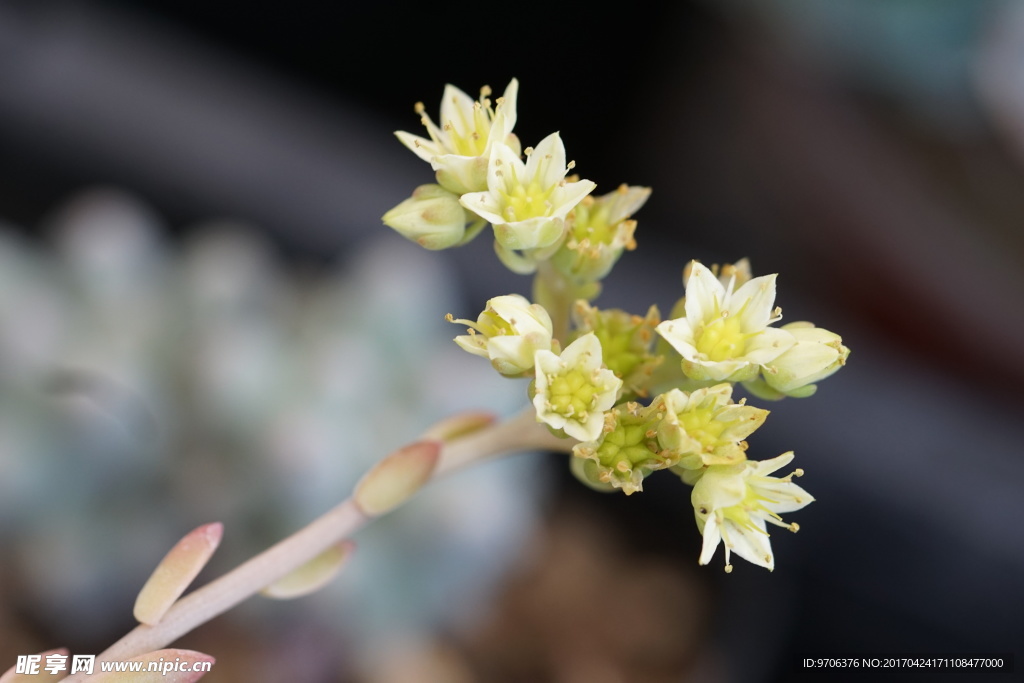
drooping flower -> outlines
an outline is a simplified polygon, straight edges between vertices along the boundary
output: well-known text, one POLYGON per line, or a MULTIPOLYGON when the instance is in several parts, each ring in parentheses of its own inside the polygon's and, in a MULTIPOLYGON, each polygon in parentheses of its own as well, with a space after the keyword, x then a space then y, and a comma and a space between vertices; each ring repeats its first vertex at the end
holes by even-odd
POLYGON ((675 388, 663 396, 664 416, 658 426, 658 440, 662 448, 674 454, 678 459, 677 467, 687 470, 696 470, 705 466, 734 464, 745 460, 746 438, 764 423, 769 411, 742 404, 734 403, 732 399, 732 385, 725 383, 709 388, 699 389, 688 394, 675 388))
POLYGON ((603 368, 601 344, 593 333, 588 333, 568 345, 559 356, 550 351, 540 350, 535 353, 535 393, 533 401, 538 420, 580 441, 594 441, 600 436, 605 420, 605 413, 615 404, 622 382, 610 370, 603 368))
POLYGON ((685 317, 662 322, 656 330, 682 357, 682 369, 688 378, 704 381, 743 381, 753 379, 759 373, 759 366, 775 359, 796 343, 790 332, 768 326, 781 318, 779 309, 772 310, 775 298, 775 275, 752 278, 737 288, 735 273, 724 286, 703 264, 693 262, 686 286, 685 317))
POLYGON ((513 294, 491 298, 476 322, 448 317, 449 322, 460 323, 469 326, 469 334, 456 337, 455 342, 466 351, 489 359, 496 370, 503 375, 511 377, 521 377, 533 371, 536 351, 551 351, 553 343, 552 321, 546 310, 538 304, 532 304, 522 296, 513 294))
POLYGON ((780 515, 802 508, 815 500, 805 490, 792 482, 792 478, 803 474, 800 468, 782 478, 767 476, 793 461, 793 452, 789 452, 763 462, 747 461, 734 465, 712 466, 707 468, 696 482, 691 497, 697 524, 703 536, 703 548, 698 562, 703 565, 709 563, 720 541, 725 547, 726 571, 731 571, 730 559, 732 551, 752 563, 772 570, 775 563, 765 522, 794 531, 799 529, 798 524, 784 524, 780 515))
POLYGON ((567 181, 565 177, 568 171, 564 145, 558 133, 553 133, 542 140, 535 149, 526 149, 527 160, 523 163, 516 150, 504 144, 496 143, 491 148, 486 191, 464 194, 460 199, 465 208, 493 224, 499 255, 511 267, 520 261, 517 270, 528 273, 536 265, 527 257, 518 256, 514 253, 558 247, 564 235, 564 222, 567 214, 597 186, 589 180, 567 181))
POLYGON ((519 141, 512 133, 517 118, 516 105, 518 81, 513 78, 494 108, 490 99, 491 89, 486 86, 481 89, 481 98, 476 102, 460 89, 449 84, 445 87, 440 110, 440 126, 436 125, 426 113, 423 103, 417 103, 416 110, 428 132, 429 139, 401 131, 395 133, 399 140, 422 159, 431 163, 440 184, 451 192, 460 195, 469 192, 481 191, 487 189, 487 170, 491 149, 495 143, 502 143, 519 153, 519 141))

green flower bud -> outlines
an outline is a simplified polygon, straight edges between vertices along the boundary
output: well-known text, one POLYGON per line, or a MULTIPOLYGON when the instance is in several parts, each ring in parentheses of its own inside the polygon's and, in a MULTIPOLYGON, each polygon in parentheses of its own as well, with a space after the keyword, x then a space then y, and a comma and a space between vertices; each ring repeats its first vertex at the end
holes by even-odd
POLYGON ((654 370, 662 361, 662 357, 650 352, 656 337, 654 330, 661 320, 657 307, 652 306, 644 317, 633 315, 619 309, 600 310, 580 300, 573 311, 574 322, 580 334, 593 332, 601 343, 604 365, 623 381, 624 399, 646 396, 654 370))

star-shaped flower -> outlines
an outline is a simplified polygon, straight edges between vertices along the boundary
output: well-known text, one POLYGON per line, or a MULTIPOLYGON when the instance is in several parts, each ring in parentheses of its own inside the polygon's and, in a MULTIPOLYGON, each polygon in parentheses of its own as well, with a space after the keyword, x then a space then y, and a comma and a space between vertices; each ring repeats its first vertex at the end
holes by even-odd
POLYGON ((568 345, 559 356, 550 351, 540 350, 535 353, 535 395, 533 401, 539 420, 581 441, 595 441, 601 433, 605 420, 605 414, 615 403, 623 382, 602 365, 602 351, 600 342, 593 333, 587 333, 568 345))
MULTIPOLYGON (((566 181, 568 169, 564 145, 558 133, 553 133, 542 140, 535 149, 526 149, 527 160, 523 163, 515 149, 500 143, 492 145, 487 173, 487 190, 462 195, 461 202, 465 208, 493 224, 499 253, 508 266, 516 258, 511 252, 556 248, 564 236, 564 222, 567 214, 597 186, 590 180, 566 181)), ((528 273, 535 265, 526 260, 517 270, 528 273)))
POLYGON ((699 563, 703 565, 709 563, 720 541, 725 545, 726 571, 731 571, 730 557, 732 552, 753 563, 771 570, 775 567, 766 522, 795 531, 799 528, 796 524, 783 524, 780 514, 797 510, 814 501, 813 497, 792 481, 792 477, 802 475, 801 469, 781 478, 767 476, 793 461, 793 452, 788 452, 775 458, 761 462, 749 461, 734 465, 708 467, 695 485, 691 497, 698 527, 703 535, 703 545, 699 563))
POLYGON ((792 334, 768 325, 782 318, 779 309, 772 310, 776 292, 774 275, 752 278, 735 289, 735 274, 725 286, 702 264, 694 261, 686 286, 685 317, 662 322, 655 330, 682 356, 682 370, 689 378, 702 381, 747 381, 757 376, 760 366, 777 358, 796 342, 792 334))
POLYGON ((742 404, 734 403, 732 399, 732 385, 725 383, 709 388, 702 388, 688 394, 678 389, 671 390, 663 396, 664 416, 657 428, 659 444, 680 459, 677 466, 686 470, 699 469, 707 465, 720 465, 733 464, 745 460, 746 438, 764 423, 769 411, 742 404))
POLYGON ((489 87, 481 88, 481 98, 476 102, 460 89, 449 84, 445 87, 440 110, 440 126, 436 125, 426 113, 422 103, 417 103, 416 110, 428 132, 429 139, 401 131, 395 133, 399 140, 422 159, 431 163, 441 186, 458 195, 487 189, 487 170, 491 149, 495 143, 504 143, 518 154, 519 142, 512 132, 517 119, 516 106, 518 80, 512 79, 496 106, 492 107, 489 87))

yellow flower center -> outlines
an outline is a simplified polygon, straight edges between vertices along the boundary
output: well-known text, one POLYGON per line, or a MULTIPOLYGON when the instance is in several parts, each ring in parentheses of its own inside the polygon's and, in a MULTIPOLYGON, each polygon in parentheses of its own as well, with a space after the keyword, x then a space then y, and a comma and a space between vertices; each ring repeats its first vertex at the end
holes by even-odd
POLYGON ((510 323, 495 313, 487 308, 480 316, 476 325, 474 325, 478 331, 489 338, 497 336, 509 335, 513 335, 517 334, 510 323))
POLYGON ((547 216, 552 208, 549 199, 554 187, 543 189, 536 180, 532 180, 526 187, 521 184, 515 185, 509 193, 502 193, 505 201, 504 216, 510 221, 521 221, 537 217, 547 216))
POLYGON ((720 445, 728 445, 728 441, 722 441, 721 436, 728 424, 714 419, 714 412, 712 408, 698 408, 678 414, 678 419, 686 434, 700 442, 706 451, 710 452, 720 445))
POLYGON ((549 401, 551 410, 565 417, 584 418, 594 404, 597 388, 580 369, 572 368, 564 374, 556 376, 551 379, 549 390, 549 401))
POLYGON ((608 208, 603 205, 598 205, 593 198, 588 196, 574 209, 575 213, 573 228, 573 236, 578 243, 586 239, 592 244, 610 244, 616 233, 612 230, 613 226, 608 224, 608 208))
POLYGON ((651 426, 640 423, 636 424, 631 424, 620 422, 613 431, 606 435, 597 450, 597 454, 602 466, 614 469, 620 472, 627 472, 639 463, 649 460, 653 457, 653 452, 649 444, 652 440, 646 435, 651 426))
POLYGON ((711 361, 718 362, 742 356, 746 350, 746 336, 742 331, 739 319, 735 316, 721 316, 704 325, 702 330, 697 335, 695 346, 698 352, 703 354, 711 361))
POLYGON ((445 129, 448 133, 450 145, 458 155, 471 157, 482 156, 485 152, 490 133, 494 112, 489 98, 482 96, 480 101, 474 102, 471 118, 467 118, 461 108, 456 107, 456 112, 459 118, 459 122, 449 121, 445 122, 445 129))

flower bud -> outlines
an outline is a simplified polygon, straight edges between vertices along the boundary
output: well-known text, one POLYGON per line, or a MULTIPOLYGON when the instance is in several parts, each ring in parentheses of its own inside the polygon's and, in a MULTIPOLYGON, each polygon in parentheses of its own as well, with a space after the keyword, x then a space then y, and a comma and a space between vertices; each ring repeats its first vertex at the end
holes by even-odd
POLYGON ((772 389, 783 395, 797 397, 811 396, 816 389, 815 383, 833 374, 844 364, 850 352, 849 348, 845 347, 840 336, 825 329, 816 327, 810 322, 795 322, 781 327, 795 337, 796 343, 776 359, 763 366, 762 371, 764 382, 772 389))
POLYGON ((437 185, 420 185, 410 197, 386 213, 382 219, 384 223, 409 239, 430 250, 438 250, 461 245, 472 239, 486 223, 478 220, 467 230, 467 222, 476 219, 465 211, 459 201, 459 196, 437 185))

